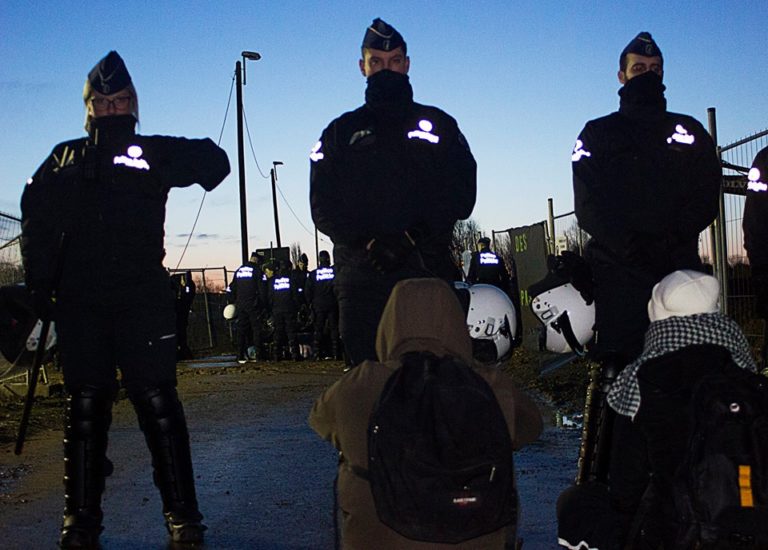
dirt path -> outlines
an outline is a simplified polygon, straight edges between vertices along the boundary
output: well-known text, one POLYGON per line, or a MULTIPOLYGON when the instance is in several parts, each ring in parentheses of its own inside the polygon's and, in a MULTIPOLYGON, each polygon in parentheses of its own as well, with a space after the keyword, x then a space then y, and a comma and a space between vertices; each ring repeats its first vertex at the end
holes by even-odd
MULTIPOLYGON (((189 421, 199 498, 208 528, 206 549, 249 549, 280 550, 333 548, 332 487, 337 455, 330 445, 316 437, 305 421, 314 398, 342 373, 338 362, 258 368, 187 368, 180 371, 179 388, 189 421)), ((12 445, 0 446, 0 547, 10 550, 55 548, 63 502, 61 434, 60 428, 37 431, 28 442, 22 457, 13 456, 12 445)), ((105 529, 101 539, 105 550, 166 549, 167 537, 162 523, 159 496, 151 480, 150 458, 128 400, 116 404, 108 454, 115 464, 115 472, 108 480, 104 499, 105 529)), ((576 433, 548 428, 541 440, 516 456, 522 511, 520 531, 527 549, 555 548, 554 501, 561 490, 572 480, 578 437, 576 433)))

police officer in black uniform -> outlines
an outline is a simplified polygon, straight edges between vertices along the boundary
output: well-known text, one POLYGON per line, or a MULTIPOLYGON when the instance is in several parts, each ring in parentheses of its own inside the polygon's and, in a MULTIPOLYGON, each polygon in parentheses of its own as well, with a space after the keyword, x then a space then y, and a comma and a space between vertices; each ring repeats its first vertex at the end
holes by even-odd
POLYGON ((138 97, 122 58, 113 50, 90 71, 84 90, 87 136, 58 144, 27 184, 22 195, 22 252, 26 281, 34 296, 39 315, 56 319, 61 364, 68 396, 65 433, 65 508, 60 540, 61 548, 96 548, 102 527, 101 499, 108 462, 105 457, 112 404, 118 388, 115 368, 121 368, 121 381, 133 405, 153 458, 154 480, 162 496, 164 518, 173 542, 200 543, 205 529, 197 503, 186 419, 176 389, 176 350, 174 300, 167 270, 163 268, 165 203, 170 189, 198 184, 210 191, 230 173, 226 153, 209 139, 191 139, 163 136, 142 136, 134 133, 138 117, 138 97))
POLYGON ((751 268, 753 291, 756 295, 756 315, 768 321, 768 146, 757 153, 748 176, 748 183, 743 222, 744 246, 747 252, 751 268))
POLYGON ((305 297, 311 305, 314 321, 313 344, 313 358, 318 359, 322 356, 321 351, 323 336, 327 324, 329 329, 331 345, 331 356, 335 358, 339 355, 338 342, 339 338, 338 323, 338 308, 334 292, 335 271, 328 251, 323 250, 318 253, 318 268, 311 271, 306 283, 305 297))
POLYGON ((401 279, 418 276, 437 276, 453 282, 458 276, 458 268, 451 259, 450 248, 453 225, 457 220, 469 217, 474 206, 476 191, 476 163, 454 119, 440 109, 415 103, 407 74, 410 62, 405 41, 398 31, 380 19, 375 19, 365 33, 359 67, 367 82, 365 105, 334 120, 324 131, 311 153, 310 196, 313 219, 318 229, 333 239, 336 270, 335 287, 339 304, 341 336, 351 364, 355 365, 365 359, 375 359, 375 334, 381 313, 392 288, 401 279))
POLYGON ((470 263, 470 267, 467 276, 467 282, 470 284, 489 284, 497 287, 509 295, 510 293, 510 276, 503 259, 497 254, 490 249, 490 239, 487 237, 481 237, 477 243, 478 250, 473 252, 470 263))
POLYGON ((700 123, 690 116, 668 112, 664 95, 662 53, 648 32, 640 32, 621 53, 618 77, 621 83, 619 111, 587 123, 578 138, 572 156, 575 209, 579 224, 592 238, 587 247, 586 257, 592 269, 595 285, 597 350, 601 355, 614 354, 625 364, 640 353, 649 319, 646 309, 653 285, 671 272, 680 269, 703 269, 698 252, 698 236, 713 220, 717 213, 721 172, 712 139, 700 123))
POLYGON ((273 359, 280 362, 285 356, 287 340, 288 351, 292 360, 296 361, 300 359, 298 345, 296 337, 296 326, 299 298, 297 290, 294 286, 291 276, 290 263, 284 260, 278 260, 274 276, 268 279, 268 294, 270 308, 274 325, 274 342, 273 359))
POLYGON ((261 353, 262 343, 262 332, 261 327, 266 306, 266 288, 261 267, 261 258, 256 252, 252 252, 248 261, 238 268, 229 287, 230 301, 236 305, 238 343, 237 352, 237 361, 242 364, 248 360, 248 349, 251 344, 255 347, 257 356, 261 353))

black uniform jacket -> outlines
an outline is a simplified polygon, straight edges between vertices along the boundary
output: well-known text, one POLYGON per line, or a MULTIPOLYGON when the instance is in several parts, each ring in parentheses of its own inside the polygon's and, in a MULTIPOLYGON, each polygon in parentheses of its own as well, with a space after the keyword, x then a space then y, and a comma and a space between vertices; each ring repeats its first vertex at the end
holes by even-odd
POLYGON ((753 272, 761 275, 768 276, 768 146, 757 154, 749 173, 747 193, 744 211, 743 225, 744 243, 753 272))
POLYGON ((305 298, 312 306, 315 311, 329 311, 333 310, 337 307, 334 292, 334 285, 335 271, 333 266, 321 266, 311 272, 306 282, 305 298))
POLYGON ((252 262, 246 262, 236 271, 229 289, 230 295, 230 301, 236 303, 238 307, 244 310, 254 309, 260 307, 266 308, 266 289, 264 277, 260 266, 252 262))
POLYGON ((632 238, 638 236, 653 244, 654 252, 666 271, 699 265, 698 254, 698 235, 715 218, 717 211, 721 172, 712 139, 700 123, 690 116, 667 112, 660 79, 652 98, 641 87, 656 75, 633 77, 619 93, 622 97, 619 111, 587 123, 578 138, 572 157, 575 210, 580 226, 592 236, 591 248, 605 263, 631 265, 631 261, 626 258, 627 247, 632 238))
POLYGON ((476 251, 472 253, 469 270, 467 276, 467 282, 471 284, 490 284, 498 287, 507 292, 509 291, 510 277, 503 259, 497 254, 487 249, 480 251, 476 251))
POLYGON ((300 299, 290 274, 281 274, 267 280, 269 301, 272 313, 283 313, 294 314, 298 311, 300 299))
POLYGON ((473 209, 476 196, 476 163, 454 119, 440 109, 413 102, 411 88, 406 76, 388 71, 382 71, 369 78, 365 105, 334 120, 324 131, 311 153, 310 196, 313 219, 318 229, 333 240, 336 266, 362 261, 366 243, 373 238, 409 231, 426 257, 436 250, 447 251, 455 221, 469 217, 473 209))
POLYGON ((163 267, 165 206, 170 187, 187 187, 197 182, 209 192, 228 175, 230 167, 226 153, 209 139, 191 139, 163 136, 142 136, 134 134, 135 120, 129 115, 95 119, 91 136, 58 144, 26 185, 21 200, 22 222, 21 247, 26 280, 31 289, 46 289, 50 287, 62 232, 66 233, 61 276, 58 288, 59 299, 104 304, 127 304, 158 291, 169 296, 170 285, 168 275, 163 267))

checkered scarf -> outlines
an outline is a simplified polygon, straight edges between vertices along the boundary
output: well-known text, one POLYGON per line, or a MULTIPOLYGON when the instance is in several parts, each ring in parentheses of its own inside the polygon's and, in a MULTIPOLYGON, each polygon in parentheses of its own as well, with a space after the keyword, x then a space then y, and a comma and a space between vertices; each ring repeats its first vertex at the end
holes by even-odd
POLYGON ((734 361, 740 367, 755 372, 757 368, 746 338, 738 325, 731 319, 719 313, 708 313, 681 317, 672 317, 651 323, 646 333, 643 352, 637 359, 625 367, 612 385, 607 397, 608 404, 620 414, 634 418, 639 409, 641 399, 637 373, 642 364, 654 358, 697 344, 716 344, 729 350, 734 361))

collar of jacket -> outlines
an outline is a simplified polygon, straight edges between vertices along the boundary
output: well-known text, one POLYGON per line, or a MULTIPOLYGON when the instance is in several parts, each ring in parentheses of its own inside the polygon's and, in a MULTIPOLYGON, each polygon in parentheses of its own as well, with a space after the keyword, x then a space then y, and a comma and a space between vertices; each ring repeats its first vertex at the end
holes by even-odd
POLYGON ((619 90, 620 102, 619 112, 631 119, 640 121, 649 120, 657 120, 663 117, 666 112, 666 100, 664 96, 665 87, 660 77, 652 70, 631 79, 619 90))
POLYGON ((382 70, 369 77, 365 95, 366 106, 379 116, 390 118, 402 118, 413 105, 413 92, 407 75, 388 70, 382 70))

